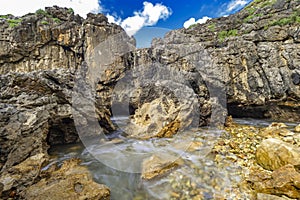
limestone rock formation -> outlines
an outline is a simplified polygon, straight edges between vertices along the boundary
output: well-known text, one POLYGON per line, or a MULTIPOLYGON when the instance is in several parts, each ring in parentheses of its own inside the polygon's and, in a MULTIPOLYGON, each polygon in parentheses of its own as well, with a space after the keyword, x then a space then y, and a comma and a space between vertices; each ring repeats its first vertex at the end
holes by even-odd
POLYGON ((28 158, 22 162, 10 168, 7 171, 3 171, 0 178, 0 181, 3 185, 3 193, 14 193, 18 194, 21 190, 33 184, 40 179, 39 178, 43 165, 46 164, 47 159, 47 155, 43 154, 44 153, 40 153, 35 155, 28 158))
MULTIPOLYGON (((196 127, 207 125, 210 121, 211 112, 213 103, 209 97, 209 91, 203 78, 192 61, 196 62, 196 57, 189 56, 190 50, 185 54, 178 51, 176 46, 175 52, 170 52, 173 44, 164 44, 163 47, 156 49, 141 49, 124 55, 125 63, 125 71, 118 72, 117 81, 114 80, 106 81, 109 78, 104 78, 105 84, 99 85, 97 89, 101 104, 112 109, 113 116, 124 115, 130 116, 130 124, 125 129, 126 134, 134 137, 147 138, 155 137, 170 136, 187 128, 196 127), (177 124, 175 128, 172 124, 177 124), (167 126, 171 124, 172 127, 167 126)), ((222 119, 226 113, 224 106, 219 109, 218 115, 222 119)), ((202 54, 203 59, 210 59, 202 54)), ((206 67, 210 64, 206 62, 206 67)), ((216 117, 214 122, 218 122, 216 117)))
POLYGON ((299 182, 300 184, 300 173, 291 165, 286 165, 276 170, 269 175, 265 174, 261 172, 252 172, 250 179, 248 181, 252 183, 252 187, 256 192, 261 193, 270 194, 279 196, 280 195, 284 195, 290 198, 295 199, 299 199, 300 197, 299 182))
MULTIPOLYGON (((202 45, 214 61, 214 65, 212 65, 210 70, 220 75, 218 80, 223 80, 226 87, 228 113, 236 117, 248 117, 263 118, 267 117, 275 119, 295 121, 299 121, 300 112, 299 108, 300 86, 299 78, 300 76, 300 59, 298 51, 300 47, 299 40, 300 36, 299 21, 300 6, 299 1, 295 0, 287 1, 283 0, 269 1, 255 1, 255 0, 241 11, 233 15, 216 19, 211 19, 205 24, 198 24, 187 29, 182 29, 168 32, 163 41, 176 41, 183 49, 183 44, 189 42, 193 39, 198 45, 202 45), (177 40, 179 36, 186 39, 182 41, 177 40)), ((153 43, 153 48, 162 41, 158 40, 153 43)))
MULTIPOLYGON (((71 11, 65 8, 53 7, 40 10, 33 14, 29 14, 19 18, 10 15, 0 19, 0 97, 0 178, 4 185, 3 195, 7 195, 16 188, 18 193, 35 182, 35 178, 39 171, 33 171, 31 176, 16 174, 14 169, 18 166, 26 164, 27 159, 43 154, 47 155, 47 151, 50 145, 80 142, 78 136, 74 122, 74 116, 85 119, 80 125, 87 126, 89 118, 95 118, 94 116, 90 117, 88 113, 83 113, 77 109, 72 109, 72 97, 76 71, 82 71, 84 58, 91 54, 96 45, 112 34, 123 32, 121 27, 107 22, 107 18, 100 14, 89 14, 86 20, 76 15, 71 11), (4 181, 10 180, 8 184, 4 181), (7 179, 4 177, 12 177, 7 179)), ((104 114, 104 118, 110 115, 104 114)), ((100 109, 105 110, 104 108, 96 107, 100 109)), ((91 131, 86 127, 87 132, 91 131)))
MULTIPOLYGON (((47 199, 51 200, 68 199, 77 199, 108 200, 110 199, 110 190, 106 186, 99 184, 95 183, 92 179, 91 175, 88 170, 84 167, 78 165, 80 161, 75 159, 64 162, 60 169, 52 172, 49 172, 48 177, 43 178, 37 183, 27 188, 21 193, 21 197, 27 199, 38 199, 42 200, 47 199)), ((45 172, 46 175, 48 172, 45 172)))
MULTIPOLYGON (((169 137, 189 127, 224 123, 227 111, 235 117, 245 117, 268 118, 300 122, 300 54, 300 38, 299 19, 300 5, 298 0, 279 0, 266 2, 255 0, 240 12, 230 16, 209 20, 206 24, 198 25, 185 29, 171 31, 162 39, 154 40, 151 48, 135 50, 134 39, 128 37, 120 26, 108 23, 107 18, 101 14, 90 14, 84 19, 65 8, 53 7, 38 11, 19 18, 9 15, 0 18, 0 158, 1 181, 6 177, 13 177, 14 173, 9 170, 39 155, 46 155, 49 145, 78 142, 78 130, 88 137, 97 136, 100 132, 96 127, 100 125, 102 132, 109 133, 117 129, 116 125, 112 122, 111 117, 126 114, 130 116, 130 123, 125 129, 129 136, 145 139, 155 137, 169 137)), ((19 193, 24 189, 13 181, 9 183, 0 184, 0 193, 14 193, 13 188, 17 187, 19 193)), ((291 162, 280 159, 272 163, 267 163, 265 167, 274 169, 291 162)), ((28 187, 35 182, 26 176, 28 187)), ((287 144, 282 144, 280 148, 286 149, 287 144)))
POLYGON ((257 148, 256 155, 256 159, 258 163, 259 164, 264 168, 268 170, 275 170, 279 168, 288 164, 296 165, 300 164, 300 148, 277 139, 271 138, 263 141, 261 143, 257 148))

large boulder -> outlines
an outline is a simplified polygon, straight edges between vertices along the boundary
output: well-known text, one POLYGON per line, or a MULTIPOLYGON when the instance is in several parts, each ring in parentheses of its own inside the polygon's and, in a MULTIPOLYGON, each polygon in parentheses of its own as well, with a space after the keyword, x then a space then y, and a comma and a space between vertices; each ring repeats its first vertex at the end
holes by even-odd
POLYGON ((84 167, 79 165, 80 161, 76 159, 72 159, 64 162, 60 169, 53 171, 47 172, 43 172, 47 174, 47 177, 43 178, 38 182, 28 187, 21 193, 21 197, 27 199, 33 199, 42 200, 47 199, 51 200, 70 199, 78 200, 81 199, 104 200, 110 200, 110 190, 105 186, 94 182, 91 175, 88 170, 84 167))
POLYGON ((271 138, 269 139, 263 140, 259 146, 257 147, 256 156, 257 163, 267 170, 275 170, 288 164, 296 165, 300 165, 300 151, 299 147, 297 147, 291 144, 282 141, 278 139, 271 138))

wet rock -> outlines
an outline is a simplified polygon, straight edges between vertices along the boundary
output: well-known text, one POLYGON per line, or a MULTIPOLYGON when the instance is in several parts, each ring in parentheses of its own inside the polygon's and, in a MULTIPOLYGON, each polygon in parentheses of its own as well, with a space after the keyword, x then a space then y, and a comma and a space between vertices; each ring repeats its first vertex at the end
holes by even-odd
POLYGON ((154 179, 154 178, 163 176, 169 173, 173 170, 182 165, 183 163, 183 161, 179 158, 165 157, 154 155, 149 158, 144 160, 142 166, 142 173, 141 177, 144 179, 149 180, 154 179))
POLYGON ((281 197, 273 195, 261 193, 258 193, 257 196, 257 200, 289 200, 290 198, 285 197, 281 197))
POLYGON ((300 124, 297 126, 296 126, 294 130, 296 130, 294 131, 300 133, 300 124))
POLYGON ((59 69, 61 70, 50 71, 34 72, 23 74, 15 73, 0 76, 0 80, 2 84, 1 90, 0 109, 1 114, 0 121, 0 138, 1 150, 0 161, 5 170, 12 166, 20 163, 28 157, 39 153, 43 153, 47 154, 48 145, 71 143, 78 141, 78 136, 76 132, 74 123, 72 119, 72 110, 70 105, 72 92, 70 88, 72 85, 72 77, 68 70, 59 69))
POLYGON ((270 129, 276 129, 283 128, 287 128, 287 125, 283 123, 273 122, 272 124, 267 127, 270 129))
POLYGON ((58 199, 95 199, 110 200, 110 190, 105 186, 94 182, 90 174, 86 168, 78 165, 80 161, 76 159, 70 159, 72 160, 65 161, 61 167, 61 168, 48 174, 49 178, 43 178, 35 184, 27 188, 21 193, 21 197, 27 199, 58 199))
POLYGON ((299 148, 300 146, 300 134, 296 134, 293 138, 296 144, 296 146, 297 144, 299 148))
POLYGON ((187 149, 187 151, 192 152, 200 150, 203 145, 203 143, 199 141, 192 141, 189 145, 187 149))
MULTIPOLYGON (((172 135, 176 134, 180 127, 180 121, 177 118, 176 114, 178 111, 175 106, 174 102, 166 105, 162 98, 160 98, 148 103, 143 104, 141 108, 137 109, 133 118, 133 125, 129 126, 126 130, 127 133, 134 133, 130 136, 141 138, 162 137, 172 137, 172 135), (171 118, 169 123, 168 118, 171 118)), ((183 120, 181 123, 184 123, 183 120)))
POLYGON ((282 141, 278 139, 271 138, 269 139, 263 140, 259 146, 258 147, 256 153, 256 157, 257 163, 267 170, 275 170, 279 168, 288 164, 296 165, 300 165, 300 151, 299 147, 297 147, 288 143, 282 141))
POLYGON ((4 184, 2 183, 0 183, 0 198, 2 195, 2 193, 4 189, 4 184))
POLYGON ((193 117, 197 114, 193 113, 196 108, 193 109, 193 105, 187 104, 178 104, 174 99, 164 96, 163 98, 162 96, 148 103, 143 104, 141 107, 136 110, 130 125, 126 129, 126 133, 132 137, 146 139, 155 137, 162 138, 171 137, 176 134, 183 131, 185 127, 189 127, 193 122, 193 117))
POLYGON ((283 137, 289 136, 293 136, 294 134, 293 132, 288 129, 287 130, 287 125, 283 123, 274 123, 274 122, 266 128, 263 128, 260 133, 261 136, 268 138, 280 138, 280 136, 285 136, 283 137))
POLYGON ((258 193, 262 193, 280 196, 281 195, 285 195, 290 198, 296 199, 300 199, 300 190, 299 186, 300 180, 300 173, 291 165, 286 165, 272 172, 272 174, 267 176, 263 174, 265 173, 263 172, 253 172, 249 180, 252 184, 253 189, 258 193))
MULTIPOLYGON (((153 49, 139 49, 130 54, 130 60, 126 61, 128 68, 126 65, 125 77, 119 81, 114 89, 113 102, 112 106, 110 99, 106 100, 105 94, 107 90, 101 89, 99 93, 103 98, 103 105, 107 105, 107 107, 112 107, 112 111, 114 115, 122 115, 121 110, 129 111, 122 113, 131 116, 129 125, 125 130, 128 135, 138 138, 165 137, 169 137, 188 128, 201 126, 209 124, 209 117, 212 111, 212 101, 209 100, 208 89, 203 78, 196 69, 196 59, 189 55, 180 55, 186 52, 177 51, 177 46, 175 50, 170 46, 153 49), (179 56, 187 56, 182 58, 179 56)), ((219 113, 220 118, 223 118, 219 113)))
POLYGON ((227 116, 225 121, 225 125, 224 123, 225 127, 227 127, 234 126, 235 124, 234 120, 233 120, 232 116, 227 116))
POLYGON ((10 167, 7 171, 3 171, 0 176, 0 183, 2 184, 3 188, 2 187, 3 192, 7 194, 11 192, 16 188, 20 191, 25 188, 39 180, 39 176, 41 172, 42 166, 46 163, 47 159, 47 155, 41 153, 35 155, 28 158, 24 161, 14 166, 10 167))

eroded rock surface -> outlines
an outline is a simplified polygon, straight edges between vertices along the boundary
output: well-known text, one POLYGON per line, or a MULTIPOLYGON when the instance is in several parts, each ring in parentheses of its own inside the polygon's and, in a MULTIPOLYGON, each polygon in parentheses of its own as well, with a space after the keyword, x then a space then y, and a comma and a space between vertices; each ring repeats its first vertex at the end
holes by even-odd
POLYGON ((299 187, 300 179, 300 173, 295 169, 293 165, 286 165, 272 172, 271 174, 267 175, 266 173, 260 172, 254 172, 248 181, 249 181, 253 184, 252 186, 257 192, 275 195, 284 195, 290 198, 295 199, 299 199, 300 197, 300 191, 299 187))
POLYGON ((82 199, 105 200, 110 200, 110 190, 105 186, 94 182, 91 175, 88 170, 84 167, 78 165, 81 161, 74 159, 64 162, 60 169, 50 172, 43 172, 48 173, 48 177, 43 178, 38 182, 25 189, 21 194, 22 198, 29 199, 38 199, 42 200, 47 199, 51 200, 70 199, 82 199))
POLYGON ((164 176, 165 175, 183 164, 183 162, 180 158, 168 157, 169 158, 162 156, 154 155, 149 158, 144 160, 142 166, 142 173, 141 177, 146 180, 150 180, 155 178, 164 176))
MULTIPOLYGON (((116 129, 110 118, 113 114, 112 98, 119 102, 126 102, 125 106, 132 118, 132 124, 128 128, 128 135, 136 136, 140 138, 169 137, 192 124, 196 126, 223 123, 227 105, 229 113, 238 117, 270 118, 300 122, 299 108, 300 92, 300 58, 299 1, 295 0, 288 1, 278 0, 269 2, 255 1, 240 12, 231 16, 210 20, 205 24, 169 32, 162 40, 154 40, 151 48, 135 50, 133 40, 125 35, 121 27, 107 22, 107 18, 101 14, 91 14, 85 19, 75 15, 67 9, 55 7, 19 18, 7 16, 11 19, 17 19, 17 24, 10 24, 9 20, 1 18, 0 23, 0 138, 0 181, 6 176, 12 177, 14 173, 9 170, 38 155, 47 154, 48 145, 78 142, 78 137, 75 129, 74 118, 79 119, 81 128, 87 134, 91 133, 90 122, 101 125, 106 134, 116 129), (83 91, 78 95, 85 96, 86 82, 91 83, 92 95, 87 95, 95 105, 95 109, 80 103, 78 108, 72 109, 72 95, 74 85, 83 91), (99 65, 98 60, 89 60, 95 57, 95 49, 104 44, 111 35, 123 33, 123 40, 113 39, 109 40, 110 47, 102 50, 107 59, 99 65), (114 90, 122 80, 130 85, 114 90), (87 80, 76 80, 78 74, 87 80), (163 73, 159 73, 161 68, 168 69, 163 73), (163 114, 158 114, 163 107, 163 114), (161 84, 168 80, 169 84, 161 84)), ((13 195, 15 186, 20 191, 25 189, 14 184, 19 181, 11 181, 4 184, 5 195, 13 195)), ((280 159, 272 164, 267 163, 265 167, 274 169, 291 162, 280 159)), ((234 151, 244 148, 233 142, 229 144, 234 151)), ((288 137, 290 132, 278 132, 288 137)), ((29 186, 32 182, 26 175, 29 186)))
POLYGON ((300 150, 299 148, 295 146, 282 141, 282 140, 272 138, 262 141, 261 143, 258 147, 256 153, 256 158, 258 163, 264 168, 268 170, 275 170, 279 168, 288 164, 296 165, 300 165, 300 150))
MULTIPOLYGON (((0 20, 0 97, 0 159, 1 181, 4 185, 4 196, 17 194, 35 182, 35 178, 39 171, 34 171, 30 174, 15 167, 26 165, 27 160, 42 154, 47 155, 47 151, 50 145, 74 143, 79 141, 74 122, 74 115, 82 120, 80 126, 87 126, 89 118, 94 118, 76 108, 72 109, 72 97, 76 72, 84 69, 83 64, 84 58, 90 54, 98 43, 115 33, 124 32, 121 27, 107 22, 107 18, 100 14, 89 14, 85 20, 66 8, 53 7, 45 10, 17 18, 10 15, 0 20), (15 19, 16 23, 12 25, 9 19, 15 19), (20 174, 14 173, 19 170, 20 174)), ((98 106, 95 110, 99 113, 106 113, 107 109, 98 106)), ((109 114, 103 114, 103 122, 109 114)), ((45 163, 49 159, 45 156, 45 163)), ((86 127, 86 132, 91 132, 86 127)), ((39 159, 44 162, 44 157, 39 159)))
MULTIPOLYGON (((235 117, 251 117, 260 118, 269 117, 275 119, 293 121, 299 121, 300 112, 299 108, 300 86, 299 78, 300 70, 300 58, 298 54, 300 33, 299 28, 299 21, 295 20, 299 14, 300 10, 299 1, 295 0, 290 1, 280 0, 264 3, 264 1, 254 1, 241 11, 228 17, 224 17, 210 20, 205 24, 198 24, 187 29, 182 29, 169 32, 162 41, 176 41, 178 46, 184 48, 184 43, 188 43, 192 38, 198 44, 203 46, 211 57, 215 64, 210 67, 216 74, 220 74, 219 80, 223 80, 226 86, 226 90, 229 114, 235 117), (178 41, 178 37, 183 38, 182 35, 186 38, 185 41, 178 41)), ((154 41, 153 49, 161 41, 154 41)))

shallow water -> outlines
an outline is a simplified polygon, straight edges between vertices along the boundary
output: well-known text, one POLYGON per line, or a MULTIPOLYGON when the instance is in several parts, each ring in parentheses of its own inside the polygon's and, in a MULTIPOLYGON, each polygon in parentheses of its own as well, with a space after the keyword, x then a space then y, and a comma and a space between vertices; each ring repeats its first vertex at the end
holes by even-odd
MULTIPOLYGON (((224 160, 224 163, 215 163, 213 157, 210 153, 213 146, 219 137, 228 137, 226 132, 213 128, 203 128, 195 131, 177 135, 173 138, 161 139, 154 139, 143 141, 123 138, 117 131, 107 143, 111 145, 93 145, 86 148, 83 144, 57 146, 52 148, 49 153, 52 157, 52 163, 60 163, 64 160, 74 157, 81 158, 83 165, 87 166, 91 172, 96 182, 107 185, 111 190, 111 200, 166 199, 176 198, 177 193, 184 193, 188 199, 197 194, 197 192, 202 194, 202 199, 215 199, 215 196, 227 194, 227 199, 237 199, 231 192, 240 180, 241 169, 237 166, 224 160), (157 155, 175 160, 181 158, 185 163, 180 167, 163 177, 148 181, 141 179, 141 166, 144 159, 153 155, 157 155), (202 146, 191 152, 186 149, 194 142, 202 142, 202 146)), ((267 126, 273 122, 266 120, 244 119, 235 119, 236 123, 263 127, 267 126)), ((125 119, 118 119, 123 124, 125 119)), ((248 199, 245 195, 242 199, 248 199)), ((286 124, 292 126, 296 124, 286 124)))

